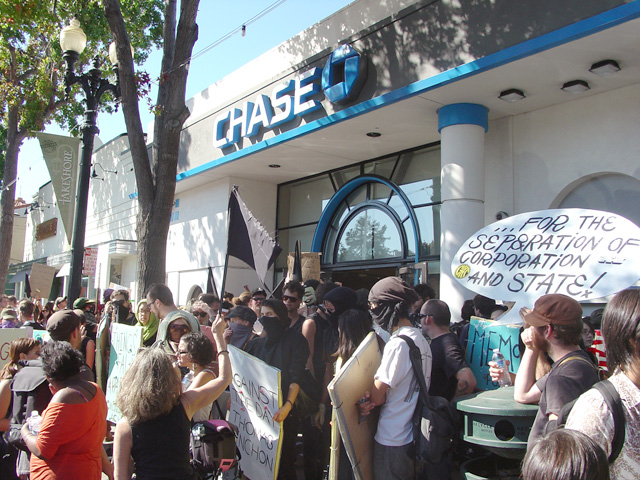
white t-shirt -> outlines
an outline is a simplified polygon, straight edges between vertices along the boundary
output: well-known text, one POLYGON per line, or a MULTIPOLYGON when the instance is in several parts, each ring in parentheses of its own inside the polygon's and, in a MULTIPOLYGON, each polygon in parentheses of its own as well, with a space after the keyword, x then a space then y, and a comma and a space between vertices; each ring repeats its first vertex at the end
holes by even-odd
MULTIPOLYGON (((620 396, 625 414, 626 426, 625 431, 626 435, 622 450, 610 468, 611 480, 628 480, 637 479, 640 471, 640 390, 622 371, 618 370, 609 379, 620 396)), ((608 457, 611 452, 611 445, 614 434, 614 425, 613 416, 600 392, 592 388, 580 396, 571 411, 566 424, 566 428, 583 432, 590 437, 603 448, 608 457)))
POLYGON ((375 439, 379 444, 387 446, 402 446, 413 442, 412 421, 419 394, 419 386, 414 376, 409 355, 409 345, 397 335, 405 335, 411 338, 420 349, 422 354, 422 365, 427 388, 429 388, 432 362, 431 350, 427 341, 419 329, 412 327, 401 327, 391 337, 385 346, 380 367, 373 378, 390 386, 387 392, 386 401, 381 410, 375 439))

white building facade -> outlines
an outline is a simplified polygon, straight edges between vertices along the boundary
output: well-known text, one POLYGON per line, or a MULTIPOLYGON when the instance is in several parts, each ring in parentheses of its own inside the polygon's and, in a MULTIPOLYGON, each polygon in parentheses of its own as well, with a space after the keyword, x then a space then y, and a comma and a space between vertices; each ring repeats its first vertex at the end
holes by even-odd
MULTIPOLYGON (((210 265, 220 286, 226 248, 226 212, 229 193, 235 184, 248 207, 288 253, 300 239, 303 251, 322 252, 322 268, 351 288, 369 287, 382 276, 400 274, 411 283, 427 281, 436 287, 455 313, 471 295, 455 282, 449 269, 453 255, 468 236, 501 216, 551 208, 576 206, 616 212, 640 225, 640 161, 640 2, 586 0, 469 2, 397 0, 386 2, 358 0, 260 57, 188 101, 192 114, 184 126, 176 195, 167 253, 167 282, 181 304, 205 286, 210 265)), ((86 245, 100 246, 97 286, 105 288, 120 260, 120 284, 135 290, 135 190, 133 174, 118 173, 116 181, 124 183, 113 199, 92 195, 86 245)), ((228 276, 228 290, 238 294, 245 285, 259 286, 255 274, 236 261, 228 276)), ((286 270, 285 253, 278 260, 268 286, 276 284, 286 270)), ((95 162, 109 164, 111 141, 96 152, 95 162)), ((125 147, 113 149, 113 163, 130 164, 125 147)), ((105 173, 104 188, 115 181, 105 173)))

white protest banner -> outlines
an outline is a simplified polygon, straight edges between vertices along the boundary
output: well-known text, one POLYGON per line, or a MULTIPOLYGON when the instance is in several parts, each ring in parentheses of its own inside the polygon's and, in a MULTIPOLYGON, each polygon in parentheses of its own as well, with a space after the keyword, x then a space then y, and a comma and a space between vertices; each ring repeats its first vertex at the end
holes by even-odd
POLYGON ((240 467, 246 477, 252 480, 275 480, 278 474, 281 446, 281 425, 273 420, 273 416, 282 404, 280 385, 280 370, 275 368, 235 347, 228 345, 233 374, 230 389, 231 404, 228 417, 230 422, 238 428, 237 446, 241 454, 240 467))
POLYGON ((521 306, 532 307, 536 299, 545 294, 558 293, 570 296, 578 301, 599 298, 619 291, 635 283, 640 277, 640 228, 628 219, 615 214, 595 210, 577 209, 554 209, 519 214, 494 223, 478 231, 461 246, 452 263, 452 273, 461 284, 470 290, 490 298, 506 301, 516 301, 519 305, 511 310, 517 312, 521 306))
POLYGON ((4 329, 0 329, 0 370, 6 364, 10 362, 10 350, 11 342, 19 338, 29 337, 27 330, 22 328, 6 328, 4 329))
POLYGON ((121 413, 115 404, 116 395, 119 391, 122 378, 132 362, 142 344, 142 327, 138 327, 115 323, 111 323, 111 346, 109 362, 109 377, 107 382, 106 397, 108 409, 107 419, 115 423, 122 417, 121 413))

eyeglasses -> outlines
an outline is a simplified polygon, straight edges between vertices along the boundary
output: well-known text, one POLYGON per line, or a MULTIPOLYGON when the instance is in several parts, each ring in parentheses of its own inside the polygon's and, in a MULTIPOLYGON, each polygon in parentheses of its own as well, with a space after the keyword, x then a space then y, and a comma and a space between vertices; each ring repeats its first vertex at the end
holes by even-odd
POLYGON ((196 316, 203 317, 203 318, 207 316, 208 315, 207 313, 202 311, 197 311, 199 312, 194 312, 192 313, 196 316))
POLYGON ((178 325, 171 324, 170 327, 169 325, 170 330, 175 331, 179 330, 183 332, 191 330, 189 326, 180 324, 178 325))
POLYGON ((252 300, 257 303, 259 303, 263 302, 266 298, 264 297, 252 297, 252 300))
POLYGON ((285 295, 283 295, 282 300, 283 298, 283 302, 290 302, 294 303, 299 301, 299 298, 291 296, 285 295))
POLYGON ((185 355, 189 353, 186 351, 177 351, 177 354, 180 355, 185 355))

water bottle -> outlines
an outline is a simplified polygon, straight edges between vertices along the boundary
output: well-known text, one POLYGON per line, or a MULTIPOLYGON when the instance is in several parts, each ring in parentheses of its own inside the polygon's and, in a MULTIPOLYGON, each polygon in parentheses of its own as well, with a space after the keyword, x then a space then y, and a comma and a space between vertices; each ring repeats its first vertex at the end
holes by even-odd
POLYGON ((30 413, 30 417, 27 420, 31 434, 38 435, 40 430, 42 421, 42 417, 40 416, 38 411, 34 410, 30 413))
POLYGON ((498 368, 502 368, 503 372, 501 376, 498 380, 500 387, 504 387, 512 385, 511 377, 505 363, 505 358, 498 349, 494 349, 493 354, 492 361, 496 363, 498 368))
POLYGON ((182 381, 182 388, 183 392, 187 390, 192 382, 194 377, 193 371, 189 370, 189 371, 184 377, 182 381))

